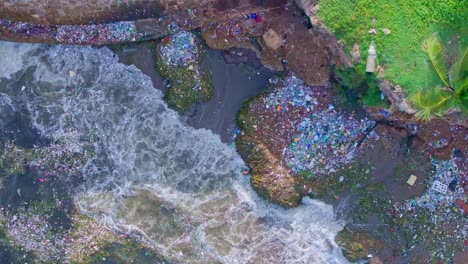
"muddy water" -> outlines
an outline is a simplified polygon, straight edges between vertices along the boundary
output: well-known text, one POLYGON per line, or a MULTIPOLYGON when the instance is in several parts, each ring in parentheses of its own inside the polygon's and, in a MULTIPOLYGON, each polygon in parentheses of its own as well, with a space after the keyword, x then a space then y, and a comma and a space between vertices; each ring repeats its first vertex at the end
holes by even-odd
POLYGON ((250 98, 258 94, 267 88, 269 84, 269 80, 274 74, 274 72, 263 67, 256 68, 246 63, 236 64, 227 64, 219 51, 210 49, 206 54, 203 65, 210 73, 214 88, 212 99, 205 103, 195 105, 188 112, 188 118, 186 118, 186 123, 195 128, 206 128, 220 135, 223 142, 228 142, 232 141, 233 131, 235 127, 235 117, 244 102, 250 98))
POLYGON ((83 136, 93 134, 98 138, 96 157, 90 160, 83 169, 85 181, 73 199, 81 213, 91 216, 115 232, 136 237, 169 259, 181 263, 347 263, 333 239, 343 227, 343 223, 335 219, 331 206, 305 197, 302 206, 287 210, 270 204, 259 198, 250 186, 248 177, 242 176, 240 172, 245 165, 235 150, 222 143, 219 136, 206 129, 195 129, 186 125, 175 111, 168 109, 162 98, 162 93, 153 87, 151 79, 135 67, 122 64, 108 48, 98 49, 87 47, 41 46, 0 42, 1 60, 0 95, 7 100, 20 102, 27 108, 33 128, 52 141, 66 138, 71 126, 83 136))
MULTIPOLYGON (((188 109, 183 118, 184 122, 195 128, 205 128, 221 136, 222 141, 228 143, 232 142, 235 128, 235 117, 244 102, 250 98, 264 91, 269 86, 269 79, 274 76, 275 72, 263 67, 253 51, 239 49, 235 50, 235 54, 228 53, 213 49, 209 49, 203 54, 202 63, 202 68, 208 72, 214 87, 212 97, 209 101, 194 105, 188 109), (227 53, 228 60, 224 60, 227 53)), ((121 49, 115 49, 121 63, 130 65, 134 65, 146 75, 150 77, 154 87, 164 93, 168 90, 164 83, 164 79, 159 75, 155 69, 154 57, 149 48, 145 43, 140 43, 136 44, 130 44, 121 49)))

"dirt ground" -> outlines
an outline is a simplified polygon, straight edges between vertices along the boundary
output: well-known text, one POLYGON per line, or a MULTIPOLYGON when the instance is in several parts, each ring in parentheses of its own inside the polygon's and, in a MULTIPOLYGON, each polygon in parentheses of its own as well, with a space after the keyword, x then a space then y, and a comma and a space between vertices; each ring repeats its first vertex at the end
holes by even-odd
MULTIPOLYGON (((338 63, 340 58, 332 58, 327 43, 327 39, 315 31, 308 28, 307 20, 300 9, 291 4, 284 6, 268 8, 257 14, 261 19, 254 19, 241 17, 235 17, 229 20, 210 21, 202 26, 203 35, 208 45, 213 48, 220 49, 228 49, 234 47, 246 47, 255 50, 265 66, 275 70, 282 70, 286 68, 293 70, 298 76, 302 78, 310 85, 323 85, 329 80, 329 67, 330 63, 338 63), (273 50, 266 45, 262 36, 266 32, 272 28, 282 39, 282 44, 277 50, 273 50)), ((245 14, 248 16, 252 14, 245 14)))

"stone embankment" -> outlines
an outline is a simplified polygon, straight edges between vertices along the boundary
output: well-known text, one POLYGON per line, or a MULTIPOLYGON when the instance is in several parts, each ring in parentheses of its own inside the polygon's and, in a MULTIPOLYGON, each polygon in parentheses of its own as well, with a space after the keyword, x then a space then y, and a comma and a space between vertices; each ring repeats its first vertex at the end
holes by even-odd
POLYGON ((48 25, 53 24, 58 25, 67 24, 71 25, 84 24, 114 22, 124 20, 129 20, 157 17, 166 9, 177 8, 177 1, 171 1, 157 0, 153 1, 141 0, 23 0, 19 1, 15 0, 3 0, 0 9, 0 17, 7 20, 27 23, 48 25), (170 6, 170 2, 175 2, 171 5, 170 6))
POLYGON ((285 5, 287 1, 269 0, 258 5, 258 1, 244 0, 231 1, 219 0, 114 0, 71 0, 67 1, 57 0, 41 0, 37 1, 29 0, 18 1, 12 0, 5 0, 0 2, 0 39, 5 40, 54 44, 54 43, 103 45, 136 41, 141 41, 158 38, 175 32, 178 28, 191 29, 197 28, 206 23, 238 17, 245 13, 259 12, 273 8, 277 8, 285 5))

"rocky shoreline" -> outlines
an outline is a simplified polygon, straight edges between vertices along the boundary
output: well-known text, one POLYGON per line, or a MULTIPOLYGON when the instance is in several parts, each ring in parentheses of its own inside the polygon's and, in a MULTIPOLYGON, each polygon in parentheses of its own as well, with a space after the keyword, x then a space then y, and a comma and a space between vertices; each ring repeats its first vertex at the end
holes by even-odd
POLYGON ((139 41, 166 36, 184 29, 200 28, 202 36, 209 47, 219 49, 246 48, 255 52, 261 63, 271 69, 286 72, 282 76, 270 79, 271 87, 265 92, 250 99, 239 112, 237 121, 240 131, 236 139, 237 149, 252 170, 251 182, 256 190, 267 199, 286 207, 296 207, 305 195, 333 204, 337 214, 349 222, 336 239, 349 260, 369 259, 375 263, 384 263, 453 261, 459 253, 466 252, 466 215, 455 199, 466 202, 467 162, 466 125, 449 123, 439 118, 428 124, 416 122, 409 114, 397 111, 399 102, 390 93, 392 89, 384 89, 394 108, 373 107, 364 108, 356 102, 356 98, 346 94, 330 72, 330 65, 351 66, 349 60, 334 37, 326 31, 308 28, 303 12, 291 3, 284 5, 240 11, 228 19, 215 19, 209 15, 200 19, 202 12, 174 14, 168 19, 148 20, 127 25, 129 34, 101 34, 101 30, 112 31, 110 24, 101 28, 82 28, 77 38, 60 38, 71 34, 55 26, 26 25, 4 20, 0 21, 0 38, 32 42, 99 45, 139 41), (453 187, 444 194, 431 189, 436 180, 453 187), (407 179, 412 175, 418 176, 414 186, 407 185, 407 179), (168 27, 173 21, 175 27, 168 27), (94 36, 88 32, 98 32, 94 36))
MULTIPOLYGON (((307 92, 291 97, 278 96, 278 90, 258 96, 245 105, 239 116, 238 123, 242 131, 237 140, 238 150, 252 169, 252 185, 266 198, 287 207, 296 206, 302 196, 310 196, 334 204, 337 212, 350 221, 337 239, 351 261, 377 256, 385 263, 398 263, 402 261, 438 261, 453 257, 464 249, 465 229, 452 230, 452 223, 461 228, 467 224, 463 211, 455 202, 458 196, 462 201, 467 199, 463 187, 466 181, 466 162, 462 155, 467 151, 465 142, 466 128, 438 121, 438 128, 429 125, 378 120, 365 128, 358 129, 357 123, 345 120, 347 115, 356 116, 357 107, 346 108, 340 103, 339 96, 324 92, 323 87, 312 87, 309 91, 321 91, 323 95, 317 94, 310 96, 307 92), (435 180, 434 175, 443 175, 444 184, 455 183, 453 191, 442 194, 431 189, 435 180), (410 187, 406 181, 410 175, 418 175, 417 183, 410 187), (440 172, 436 164, 446 159, 450 161, 440 172), (341 110, 339 116, 330 113, 337 103, 341 110), (307 111, 301 110, 302 105, 312 105, 314 109, 307 111), (426 239, 432 236, 432 232, 437 232, 437 241, 426 239), (270 105, 272 95, 279 102, 274 105, 270 105), (440 199, 448 199, 442 204, 433 204, 440 199), (431 205, 431 209, 421 207, 421 203, 431 205), (447 246, 442 249, 437 247, 438 242, 447 246), (302 164, 311 166, 312 170, 303 168, 302 164), (433 225, 434 219, 439 219, 438 225, 433 225), (428 135, 427 131, 434 131, 433 135, 428 135), (320 120, 326 121, 321 125, 320 120)), ((283 91, 290 85, 287 81, 278 88, 283 91)), ((360 123, 364 123, 366 114, 361 112, 360 123)))

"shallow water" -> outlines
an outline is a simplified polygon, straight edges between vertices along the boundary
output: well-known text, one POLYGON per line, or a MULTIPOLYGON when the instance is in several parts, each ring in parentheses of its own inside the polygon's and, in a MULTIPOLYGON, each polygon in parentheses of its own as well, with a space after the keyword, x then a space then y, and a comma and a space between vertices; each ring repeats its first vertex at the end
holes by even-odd
POLYGON ((195 128, 206 128, 220 135, 223 142, 232 142, 235 126, 235 118, 243 103, 250 98, 264 91, 269 85, 269 79, 276 73, 264 67, 255 68, 250 65, 244 63, 236 64, 227 64, 223 58, 220 51, 211 49, 206 52, 203 66, 210 72, 210 76, 214 87, 212 98, 207 102, 194 105, 188 112, 188 118, 185 119, 186 123, 195 128))
POLYGON ((246 166, 235 150, 220 141, 220 137, 208 130, 191 128, 183 123, 177 113, 167 108, 160 91, 152 87, 151 80, 134 67, 121 64, 108 48, 97 49, 89 47, 45 46, 0 42, 2 61, 0 72, 0 96, 22 104, 29 110, 31 123, 44 136, 54 140, 64 139, 72 128, 84 136, 92 134, 98 137, 96 157, 88 162, 83 171, 85 182, 73 200, 81 212, 93 217, 116 232, 137 236, 161 254, 178 263, 347 263, 333 239, 344 223, 336 220, 331 206, 306 197, 298 208, 284 209, 266 202, 258 197, 250 186, 248 177, 242 176, 240 171, 246 166))

